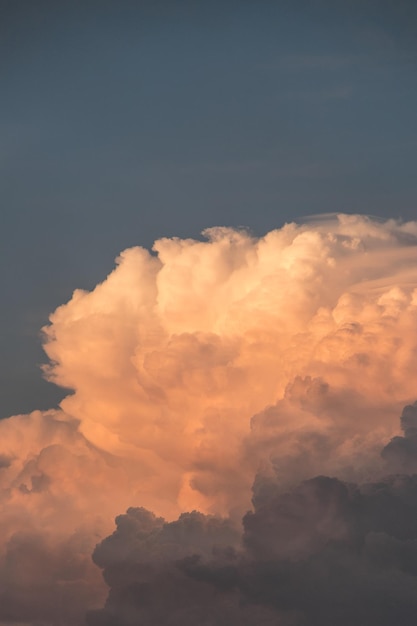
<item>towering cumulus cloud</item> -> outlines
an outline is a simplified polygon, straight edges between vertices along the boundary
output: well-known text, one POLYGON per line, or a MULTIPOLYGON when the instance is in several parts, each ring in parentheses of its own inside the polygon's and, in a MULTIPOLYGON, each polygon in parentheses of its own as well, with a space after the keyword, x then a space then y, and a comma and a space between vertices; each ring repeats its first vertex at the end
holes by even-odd
POLYGON ((259 239, 229 228, 208 229, 204 241, 168 239, 157 240, 151 253, 139 247, 122 252, 115 270, 90 293, 76 290, 71 301, 54 311, 44 332, 48 379, 70 390, 59 410, 12 417, 0 423, 0 624, 82 625, 87 609, 89 623, 109 626, 230 624, 303 626, 411 624, 417 593, 417 478, 407 475, 417 471, 417 259, 417 223, 381 222, 367 217, 342 215, 318 218, 302 225, 290 224, 259 239))

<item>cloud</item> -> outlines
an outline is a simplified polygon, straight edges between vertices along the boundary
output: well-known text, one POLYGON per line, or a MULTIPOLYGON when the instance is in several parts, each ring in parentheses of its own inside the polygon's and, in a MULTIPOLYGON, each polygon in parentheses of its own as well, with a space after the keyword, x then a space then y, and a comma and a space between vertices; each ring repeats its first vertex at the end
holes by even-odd
POLYGON ((117 519, 117 530, 97 547, 94 556, 96 563, 102 567, 110 592, 105 609, 89 613, 88 622, 91 626, 147 624, 217 624, 292 624, 296 626, 324 626, 360 624, 366 626, 391 626, 396 623, 414 625, 417 605, 417 476, 394 475, 373 483, 359 485, 321 476, 306 481, 286 493, 260 481, 254 494, 254 510, 244 517, 242 543, 223 544, 230 532, 226 521, 207 517, 196 513, 184 514, 175 522, 168 523, 141 509, 132 509, 117 519))
POLYGON ((235 575, 234 566, 236 555, 235 547, 239 544, 240 534, 230 521, 195 512, 182 514, 178 520, 168 523, 142 508, 132 508, 116 519, 117 530, 97 547, 94 553, 94 561, 104 569, 104 577, 111 589, 105 610, 91 611, 88 615, 88 623, 97 626, 108 624, 154 624, 187 625, 232 624, 239 620, 238 624, 271 624, 275 613, 268 608, 240 607, 238 594, 233 592, 235 575), (211 569, 206 571, 206 563, 209 568, 215 567, 215 585, 211 584, 211 569), (218 587, 225 587, 229 593, 219 593, 218 587), (192 570, 192 577, 187 570, 192 570))
MULTIPOLYGON (((83 609, 100 606, 106 590, 88 557, 97 542, 112 532, 114 517, 129 507, 144 507, 171 523, 188 510, 228 519, 235 529, 250 506, 255 475, 255 502, 261 492, 291 493, 300 483, 317 475, 337 476, 340 484, 374 482, 387 472, 414 471, 414 408, 403 414, 403 437, 399 437, 398 414, 416 401, 413 374, 417 365, 417 224, 343 215, 318 217, 303 224, 289 224, 258 239, 243 231, 223 227, 206 230, 203 241, 172 238, 157 241, 152 252, 136 247, 121 253, 114 271, 91 292, 77 290, 69 302, 56 309, 43 333, 50 363, 45 372, 48 379, 70 390, 58 410, 15 416, 0 422, 0 578, 14 581, 9 595, 19 599, 0 608, 0 620, 52 624, 59 596, 63 624, 77 624, 83 609), (36 599, 26 578, 24 565, 10 577, 11 563, 22 563, 25 552, 34 577, 38 561, 44 569, 36 599), (65 560, 71 550, 79 566, 68 567, 65 560)), ((255 621, 276 620, 277 607, 264 602, 261 616, 249 597, 255 621)), ((222 597, 230 612, 240 611, 241 588, 235 586, 234 596, 222 597)), ((207 583, 207 603, 212 604, 213 587, 207 583)), ((296 618, 285 609, 280 622, 296 618)), ((180 560, 193 557, 183 546, 180 560)), ((191 577, 173 565, 176 576, 191 577)))
POLYGON ((140 462, 147 486, 138 487, 137 502, 170 517, 194 506, 208 512, 229 513, 231 503, 243 510, 248 506, 253 475, 265 457, 262 438, 275 439, 277 453, 291 454, 289 441, 306 437, 307 430, 328 441, 328 446, 341 448, 331 462, 349 464, 351 456, 357 463, 359 439, 364 457, 394 433, 398 414, 403 405, 414 400, 414 384, 409 374, 417 362, 415 350, 417 226, 350 216, 343 216, 299 226, 291 224, 258 240, 245 233, 220 227, 206 231, 207 241, 165 239, 154 243, 155 256, 138 247, 122 253, 117 269, 91 293, 76 292, 72 300, 52 314, 45 348, 52 361, 49 378, 76 391, 61 403, 64 411, 80 420, 80 430, 89 441, 107 452, 140 462), (252 439, 261 440, 258 451, 252 439))
POLYGON ((286 494, 272 491, 255 501, 255 511, 246 515, 244 539, 245 549, 244 562, 238 571, 244 574, 237 584, 249 601, 288 610, 298 610, 303 616, 300 623, 330 625, 335 623, 346 624, 388 625, 393 623, 412 624, 415 616, 417 580, 416 524, 417 508, 417 478, 399 475, 381 479, 377 482, 361 485, 345 483, 335 478, 318 477, 305 482, 286 494))
MULTIPOLYGON (((92 538, 89 532, 76 530, 63 539, 48 535, 43 529, 38 531, 16 531, 7 542, 2 558, 0 573, 0 599, 2 624, 6 621, 28 624, 84 624, 86 606, 100 606, 104 600, 102 581, 91 561, 92 538)), ((24 527, 24 521, 20 520, 19 525, 24 527)))

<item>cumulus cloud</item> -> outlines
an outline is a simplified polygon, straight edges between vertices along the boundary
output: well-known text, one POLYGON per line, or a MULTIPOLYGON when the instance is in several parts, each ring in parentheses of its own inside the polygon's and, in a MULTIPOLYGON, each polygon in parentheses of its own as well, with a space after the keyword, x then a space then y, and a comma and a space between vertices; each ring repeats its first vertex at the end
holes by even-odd
POLYGON ((142 508, 132 508, 116 519, 117 530, 97 547, 94 553, 94 561, 104 569, 104 578, 111 588, 106 609, 88 612, 88 623, 97 626, 116 624, 126 626, 139 623, 146 625, 169 624, 173 626, 224 624, 257 624, 264 625, 276 623, 276 613, 267 607, 242 607, 238 593, 234 592, 235 577, 236 548, 239 544, 240 534, 230 521, 195 512, 182 514, 178 520, 168 523, 142 508))
MULTIPOLYGON (((176 559, 167 547, 169 530, 195 522, 199 543, 209 534, 226 532, 214 516, 228 519, 229 528, 239 529, 243 515, 251 506, 253 480, 255 515, 261 498, 294 493, 300 483, 320 474, 338 477, 338 485, 374 483, 387 472, 415 472, 416 425, 414 372, 417 365, 417 224, 342 215, 321 217, 303 224, 289 224, 260 238, 228 228, 209 228, 203 241, 162 238, 151 251, 136 247, 121 253, 115 270, 91 292, 77 290, 70 301, 54 311, 44 332, 48 379, 70 390, 59 410, 12 417, 0 422, 0 580, 9 581, 8 602, 0 604, 0 622, 54 623, 77 624, 84 608, 99 607, 107 591, 89 557, 96 543, 112 531, 114 517, 129 507, 142 507, 155 512, 152 549, 147 538, 139 550, 150 563, 161 549, 174 577, 193 581, 203 604, 223 604, 219 614, 239 614, 242 598, 250 604, 248 623, 275 623, 291 624, 306 607, 285 607, 270 599, 258 603, 235 582, 225 597, 212 582, 194 581, 190 568, 195 554, 200 555, 194 571, 212 557, 181 540, 176 559), (401 434, 397 419, 406 405, 401 434), (38 594, 32 591, 30 576, 37 580, 38 594), (177 517, 190 510, 200 511, 192 517, 177 517), (187 563, 181 570, 172 560, 187 563)), ((246 561, 232 540, 228 558, 246 561)), ((307 550, 317 535, 305 533, 299 547, 307 550)), ((133 525, 144 523, 142 514, 129 513, 133 525)), ((245 552, 249 549, 249 516, 245 522, 245 552)), ((152 576, 166 578, 165 565, 159 565, 152 576)), ((95 559, 109 571, 107 557, 101 563, 99 550, 95 559)), ((332 543, 348 541, 329 534, 332 543)), ((91 619, 105 619, 99 611, 91 619)))
POLYGON ((313 446, 307 446, 308 432, 336 451, 328 462, 345 471, 362 449, 366 464, 371 449, 379 450, 381 443, 397 429, 396 417, 403 405, 414 400, 415 386, 410 373, 416 365, 417 261, 417 224, 381 223, 352 215, 300 225, 290 224, 259 239, 223 227, 206 231, 207 241, 164 239, 155 243, 153 255, 139 247, 123 252, 116 270, 91 293, 76 291, 72 300, 51 315, 51 325, 45 329, 47 352, 52 362, 47 375, 57 383, 75 390, 61 405, 64 411, 80 420, 80 431, 90 442, 109 453, 140 461, 146 479, 137 489, 141 504, 171 517, 188 508, 228 514, 231 504, 243 510, 248 506, 253 475, 265 458, 264 443, 273 439, 275 455, 297 457, 297 447, 307 451, 316 470, 313 446))

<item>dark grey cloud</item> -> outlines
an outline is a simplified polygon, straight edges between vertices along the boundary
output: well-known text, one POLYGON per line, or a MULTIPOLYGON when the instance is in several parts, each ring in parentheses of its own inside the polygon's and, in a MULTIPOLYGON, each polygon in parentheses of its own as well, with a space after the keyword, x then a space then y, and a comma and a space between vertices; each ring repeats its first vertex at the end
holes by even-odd
MULTIPOLYGON (((151 626, 159 624, 181 625, 196 624, 206 625, 235 623, 237 613, 242 617, 241 624, 252 624, 240 609, 237 592, 228 588, 229 593, 218 593, 219 581, 226 586, 229 573, 234 579, 234 567, 240 534, 231 522, 195 512, 183 514, 177 521, 168 523, 142 508, 132 508, 116 519, 117 530, 97 547, 94 554, 94 561, 104 569, 104 578, 111 589, 105 610, 89 612, 88 623, 94 626, 145 624, 151 626), (207 567, 215 569, 213 581, 207 573, 207 567), (198 575, 202 566, 202 578, 198 575), (194 575, 188 575, 190 567, 194 575)), ((268 615, 271 611, 267 609, 264 613, 268 615)))

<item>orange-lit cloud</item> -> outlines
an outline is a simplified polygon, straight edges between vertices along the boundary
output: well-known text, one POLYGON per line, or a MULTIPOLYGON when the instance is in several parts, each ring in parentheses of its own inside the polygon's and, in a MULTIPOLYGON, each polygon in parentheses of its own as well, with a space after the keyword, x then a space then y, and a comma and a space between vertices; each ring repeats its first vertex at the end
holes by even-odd
MULTIPOLYGON (((283 487, 323 472, 347 480, 372 479, 384 468, 379 449, 399 430, 398 418, 403 406, 415 400, 417 361, 417 223, 380 222, 363 216, 319 217, 303 225, 290 224, 259 239, 228 228, 208 229, 205 241, 163 239, 156 242, 152 253, 137 247, 122 252, 115 270, 90 293, 77 290, 71 300, 53 313, 45 330, 45 349, 50 359, 46 374, 50 380, 71 390, 58 411, 13 417, 0 422, 1 554, 0 576, 10 581, 11 553, 23 553, 26 544, 41 546, 28 563, 34 569, 42 551, 57 555, 44 582, 44 594, 62 587, 63 604, 71 602, 71 589, 83 588, 79 607, 100 602, 102 591, 97 573, 86 556, 98 540, 111 530, 113 517, 130 506, 143 506, 171 520, 191 509, 238 518, 249 508, 254 477, 273 475, 283 487), (77 564, 67 563, 72 545, 76 546, 77 564)), ((10 595, 23 593, 22 573, 16 572, 10 595)), ((14 620, 27 621, 27 614, 10 608, 14 620)))

